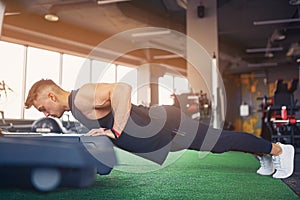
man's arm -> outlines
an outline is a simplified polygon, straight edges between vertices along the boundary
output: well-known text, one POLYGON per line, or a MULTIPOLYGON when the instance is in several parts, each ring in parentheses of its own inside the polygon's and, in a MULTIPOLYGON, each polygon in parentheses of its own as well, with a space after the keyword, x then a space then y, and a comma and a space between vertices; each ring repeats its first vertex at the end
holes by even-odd
POLYGON ((95 129, 92 130, 85 135, 91 136, 104 135, 114 138, 119 137, 121 133, 125 127, 127 122, 130 115, 131 105, 131 86, 127 84, 123 83, 115 83, 111 84, 105 83, 100 83, 96 84, 86 84, 82 86, 78 93, 75 100, 75 104, 85 116, 91 119, 97 119, 104 116, 113 110, 114 116, 114 124, 112 130, 107 130, 103 128, 95 129))
POLYGON ((112 130, 117 136, 118 138, 121 133, 125 127, 128 120, 130 116, 131 104, 131 86, 127 84, 123 83, 115 83, 110 92, 110 95, 111 107, 114 113, 114 124, 112 130))

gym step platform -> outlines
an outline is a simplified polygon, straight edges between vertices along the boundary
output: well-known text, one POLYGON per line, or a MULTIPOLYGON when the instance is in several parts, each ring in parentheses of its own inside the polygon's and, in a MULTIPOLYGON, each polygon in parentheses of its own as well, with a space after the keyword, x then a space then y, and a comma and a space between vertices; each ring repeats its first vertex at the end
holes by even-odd
POLYGON ((52 133, 42 134, 34 132, 13 133, 7 132, 0 137, 0 187, 11 187, 35 189, 42 192, 48 192, 54 190, 59 187, 66 187, 83 188, 91 186, 94 182, 97 174, 101 175, 105 175, 109 174, 117 162, 112 142, 107 137, 99 136, 85 136, 78 134, 62 134, 52 133))

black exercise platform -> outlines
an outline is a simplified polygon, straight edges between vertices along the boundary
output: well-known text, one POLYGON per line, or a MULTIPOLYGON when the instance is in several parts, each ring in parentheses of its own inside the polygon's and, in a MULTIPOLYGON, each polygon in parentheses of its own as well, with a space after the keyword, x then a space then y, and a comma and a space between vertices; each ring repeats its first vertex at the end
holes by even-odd
POLYGON ((5 133, 0 139, 0 187, 10 187, 33 188, 45 192, 53 190, 58 187, 79 187, 77 188, 88 187, 94 183, 97 173, 101 175, 108 175, 116 164, 116 158, 112 143, 107 137, 99 136, 94 137, 88 136, 82 136, 78 134, 52 134, 24 133, 20 134, 12 133, 5 133))

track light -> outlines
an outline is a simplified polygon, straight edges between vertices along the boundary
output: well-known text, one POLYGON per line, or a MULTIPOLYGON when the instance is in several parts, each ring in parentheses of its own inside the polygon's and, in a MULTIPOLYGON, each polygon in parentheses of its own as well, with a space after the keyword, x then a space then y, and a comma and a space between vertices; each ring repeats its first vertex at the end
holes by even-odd
POLYGON ((265 55, 265 57, 270 58, 274 57, 274 54, 271 52, 266 52, 265 55))
POLYGON ((297 42, 295 42, 291 44, 289 49, 287 53, 286 52, 286 56, 290 57, 291 56, 299 56, 300 54, 300 44, 297 42))
POLYGON ((270 39, 272 41, 270 42, 284 40, 286 37, 283 30, 281 29, 282 30, 275 29, 275 30, 272 35, 270 39))

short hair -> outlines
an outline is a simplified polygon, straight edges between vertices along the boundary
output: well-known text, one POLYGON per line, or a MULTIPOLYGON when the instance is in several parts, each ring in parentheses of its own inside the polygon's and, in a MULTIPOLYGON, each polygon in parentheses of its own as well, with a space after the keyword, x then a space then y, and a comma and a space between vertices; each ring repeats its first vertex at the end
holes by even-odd
POLYGON ((27 98, 25 102, 25 107, 26 109, 30 108, 33 104, 33 100, 34 102, 38 97, 38 96, 41 92, 47 88, 51 88, 55 90, 59 89, 60 87, 53 81, 49 79, 41 79, 41 80, 34 83, 29 91, 27 98))

